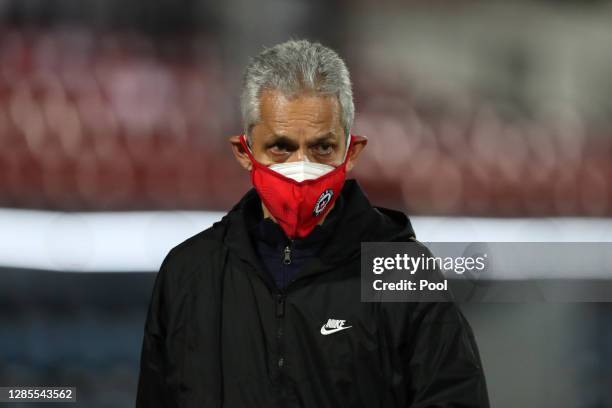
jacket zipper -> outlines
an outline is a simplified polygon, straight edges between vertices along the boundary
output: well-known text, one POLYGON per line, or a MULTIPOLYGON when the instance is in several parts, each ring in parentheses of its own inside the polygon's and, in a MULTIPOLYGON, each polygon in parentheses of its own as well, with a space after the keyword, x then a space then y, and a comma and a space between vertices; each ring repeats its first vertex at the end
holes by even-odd
POLYGON ((284 326, 285 304, 285 295, 282 291, 275 295, 276 307, 277 328, 276 337, 277 352, 276 357, 276 365, 275 369, 276 373, 276 381, 281 406, 284 406, 286 402, 286 393, 283 376, 283 369, 285 365, 284 344, 284 326))
POLYGON ((285 309, 285 294, 281 292, 280 292, 276 294, 276 318, 280 318, 284 317, 285 309))
MULTIPOLYGON (((279 396, 282 404, 286 402, 287 395, 283 380, 283 369, 286 363, 284 349, 284 320, 285 312, 286 294, 284 290, 279 289, 275 296, 275 315, 277 319, 277 330, 276 334, 277 352, 276 368, 278 384, 278 388, 280 392, 279 396)), ((290 242, 284 247, 281 259, 282 265, 290 265, 292 261, 291 242, 290 242)))

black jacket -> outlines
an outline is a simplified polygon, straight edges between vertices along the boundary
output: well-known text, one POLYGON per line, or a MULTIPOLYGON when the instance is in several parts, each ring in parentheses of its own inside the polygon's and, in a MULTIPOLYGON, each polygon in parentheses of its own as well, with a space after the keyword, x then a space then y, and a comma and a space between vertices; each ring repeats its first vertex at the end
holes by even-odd
POLYGON ((253 189, 219 222, 172 249, 165 259, 158 274, 145 327, 136 406, 140 408, 177 407, 192 408, 305 407, 309 408, 374 407, 489 407, 486 386, 478 352, 471 329, 454 303, 366 303, 360 301, 360 242, 365 241, 414 241, 414 233, 405 214, 371 206, 355 181, 347 181, 342 193, 344 208, 335 227, 335 233, 318 255, 306 264, 284 291, 279 291, 257 257, 247 231, 246 209, 260 202, 253 189), (322 326, 330 319, 344 320, 350 328, 328 335, 321 335, 322 326))

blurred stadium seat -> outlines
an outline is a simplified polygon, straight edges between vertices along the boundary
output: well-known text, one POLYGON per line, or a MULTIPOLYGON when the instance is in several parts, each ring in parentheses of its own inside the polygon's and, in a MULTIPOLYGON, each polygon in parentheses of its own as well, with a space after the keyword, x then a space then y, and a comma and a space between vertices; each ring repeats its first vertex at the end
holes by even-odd
MULTIPOLYGON (((158 39, 132 32, 99 32, 82 29, 32 29, 4 28, 0 36, 0 153, 0 206, 63 209, 133 209, 138 208, 227 209, 249 187, 247 177, 232 160, 224 137, 240 132, 236 95, 226 91, 237 87, 225 73, 220 52, 207 37, 169 35, 158 39)), ((358 108, 354 131, 371 137, 371 144, 356 174, 376 201, 389 206, 400 206, 415 214, 454 214, 495 216, 612 215, 612 138, 608 130, 591 128, 580 118, 546 123, 521 117, 506 117, 486 102, 465 94, 456 101, 416 98, 408 80, 361 70, 357 62, 353 70, 358 108)))

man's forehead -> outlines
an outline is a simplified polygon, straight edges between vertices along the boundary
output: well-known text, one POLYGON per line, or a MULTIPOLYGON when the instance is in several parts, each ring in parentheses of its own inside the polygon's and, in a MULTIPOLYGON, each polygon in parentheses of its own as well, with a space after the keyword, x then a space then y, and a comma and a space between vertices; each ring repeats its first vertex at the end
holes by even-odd
POLYGON ((304 93, 293 96, 287 96, 276 90, 267 90, 262 93, 260 101, 260 120, 256 123, 258 139, 268 144, 280 142, 295 144, 307 143, 311 144, 324 142, 333 143, 340 143, 344 133, 342 129, 337 98, 332 95, 323 95, 311 93, 304 93))
POLYGON ((314 124, 323 125, 340 120, 340 106, 336 97, 332 95, 324 95, 309 93, 301 93, 296 95, 290 96, 285 95, 279 91, 274 91, 270 90, 262 93, 260 100, 260 119, 269 122, 285 122, 293 120, 306 120, 314 124))

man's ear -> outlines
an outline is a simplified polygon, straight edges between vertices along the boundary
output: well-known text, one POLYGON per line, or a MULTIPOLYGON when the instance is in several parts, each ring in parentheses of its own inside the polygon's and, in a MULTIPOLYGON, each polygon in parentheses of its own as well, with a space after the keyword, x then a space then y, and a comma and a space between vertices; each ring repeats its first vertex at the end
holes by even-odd
POLYGON ((236 136, 232 136, 228 139, 231 145, 232 151, 236 159, 241 166, 245 169, 249 171, 252 169, 252 163, 244 147, 241 142, 241 135, 236 136))
POLYGON ((355 165, 358 158, 360 154, 367 144, 368 140, 366 136, 361 136, 353 135, 352 147, 349 153, 347 160, 347 171, 350 171, 355 165))

